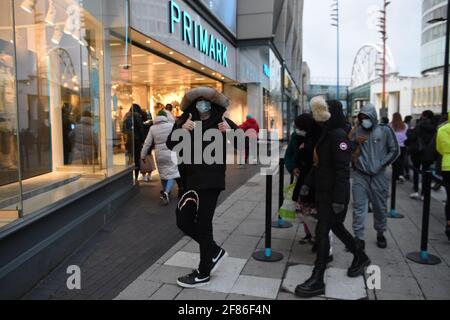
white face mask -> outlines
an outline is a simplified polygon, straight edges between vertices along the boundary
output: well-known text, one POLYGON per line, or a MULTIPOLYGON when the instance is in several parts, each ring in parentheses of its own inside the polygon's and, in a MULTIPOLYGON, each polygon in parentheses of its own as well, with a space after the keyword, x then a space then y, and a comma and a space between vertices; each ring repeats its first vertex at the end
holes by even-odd
POLYGON ((361 124, 361 125, 364 129, 369 130, 373 127, 373 122, 369 119, 364 119, 361 124))
POLYGON ((306 131, 298 129, 295 130, 295 131, 298 136, 302 137, 306 137, 307 133, 306 131))

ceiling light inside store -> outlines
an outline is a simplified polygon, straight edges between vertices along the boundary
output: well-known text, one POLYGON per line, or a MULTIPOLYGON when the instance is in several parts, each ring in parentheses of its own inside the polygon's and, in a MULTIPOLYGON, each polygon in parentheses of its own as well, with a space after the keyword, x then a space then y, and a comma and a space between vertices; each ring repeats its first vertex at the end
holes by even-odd
POLYGON ((201 70, 205 70, 204 66, 203 68, 202 66, 201 70))
POLYGON ((157 62, 153 63, 153 65, 164 65, 167 63, 163 62, 157 62))
POLYGON ((21 8, 25 11, 29 13, 32 13, 34 11, 36 4, 36 0, 24 0, 21 5, 21 8))
POLYGON ((59 45, 62 38, 62 30, 61 26, 56 26, 51 40, 55 45, 59 45))
POLYGON ((121 43, 110 43, 110 46, 113 47, 117 46, 121 46, 121 43))
POLYGON ((172 55, 175 53, 171 51, 170 50, 169 54, 172 55))
POLYGON ((49 3, 49 7, 45 20, 45 22, 52 26, 54 26, 56 22, 56 11, 53 0, 50 0, 49 3))
POLYGON ((188 60, 187 63, 189 64, 193 61, 190 60, 188 60))
POLYGON ((144 54, 133 54, 132 57, 136 57, 134 58, 139 57, 145 57, 148 55, 144 54))
POLYGON ((152 42, 149 40, 147 40, 146 43, 149 44, 152 42))

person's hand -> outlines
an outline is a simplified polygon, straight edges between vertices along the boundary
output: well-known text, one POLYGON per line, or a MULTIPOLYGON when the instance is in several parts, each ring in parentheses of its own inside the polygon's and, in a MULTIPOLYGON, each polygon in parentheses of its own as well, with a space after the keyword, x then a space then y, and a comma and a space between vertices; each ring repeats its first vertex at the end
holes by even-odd
POLYGON ((293 174, 295 177, 299 177, 300 175, 300 169, 296 168, 293 170, 293 174))
POLYGON ((303 185, 300 192, 300 195, 305 197, 309 195, 310 191, 310 187, 306 185, 303 185))
POLYGON ((192 114, 190 114, 188 120, 183 124, 182 128, 189 131, 193 131, 194 130, 196 125, 195 126, 195 122, 192 121, 192 114))
POLYGON ((345 211, 345 206, 344 204, 334 203, 332 204, 332 208, 335 214, 340 214, 345 211))
POLYGON ((368 137, 366 136, 360 136, 357 138, 357 142, 360 144, 364 144, 368 139, 368 137))
POLYGON ((226 131, 230 129, 230 125, 229 127, 227 120, 226 122, 225 117, 224 118, 223 116, 222 121, 219 125, 218 128, 222 133, 226 133, 226 131))

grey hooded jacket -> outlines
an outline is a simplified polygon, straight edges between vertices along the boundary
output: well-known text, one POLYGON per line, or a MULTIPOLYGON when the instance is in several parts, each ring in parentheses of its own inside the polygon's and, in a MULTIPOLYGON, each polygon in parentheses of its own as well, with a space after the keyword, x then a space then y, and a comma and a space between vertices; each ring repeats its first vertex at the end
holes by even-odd
POLYGON ((400 156, 400 149, 397 140, 393 131, 389 126, 379 125, 377 113, 375 107, 369 103, 361 110, 360 114, 364 114, 370 118, 374 125, 371 131, 369 131, 359 126, 353 130, 350 137, 352 141, 356 141, 359 136, 367 136, 367 141, 359 146, 359 155, 357 159, 354 163, 356 170, 366 175, 373 176, 380 174, 385 168, 393 163, 400 156))

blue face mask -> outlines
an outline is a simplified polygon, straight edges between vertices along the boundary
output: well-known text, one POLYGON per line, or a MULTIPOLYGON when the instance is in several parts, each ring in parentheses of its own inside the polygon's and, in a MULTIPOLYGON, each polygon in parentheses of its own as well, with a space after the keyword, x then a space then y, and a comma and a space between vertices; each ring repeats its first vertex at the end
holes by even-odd
POLYGON ((211 110, 211 103, 208 101, 199 101, 196 103, 196 107, 198 111, 200 114, 204 114, 210 112, 211 110))
POLYGON ((368 130, 372 129, 373 125, 373 122, 369 119, 364 119, 361 124, 364 129, 368 130))

